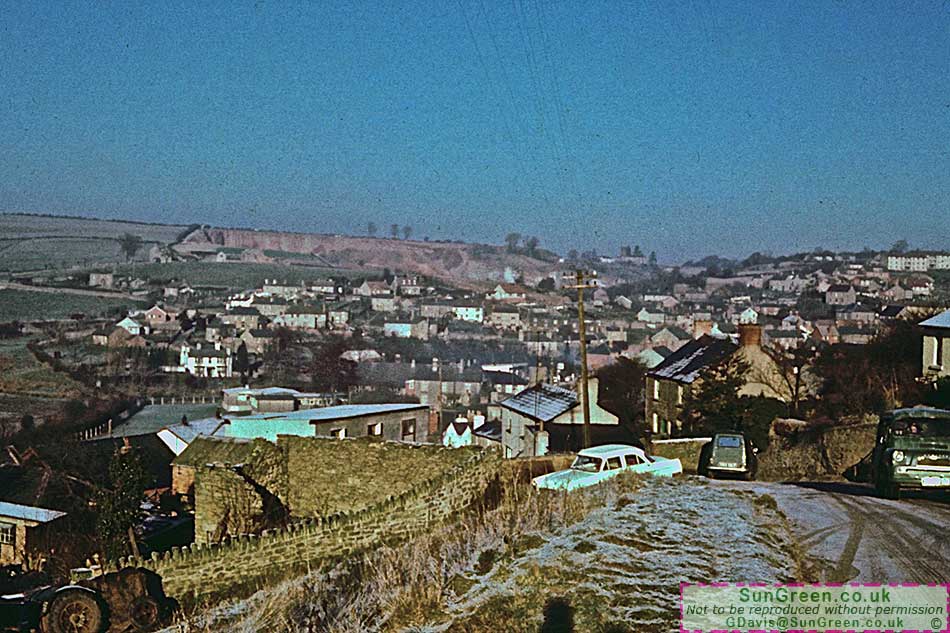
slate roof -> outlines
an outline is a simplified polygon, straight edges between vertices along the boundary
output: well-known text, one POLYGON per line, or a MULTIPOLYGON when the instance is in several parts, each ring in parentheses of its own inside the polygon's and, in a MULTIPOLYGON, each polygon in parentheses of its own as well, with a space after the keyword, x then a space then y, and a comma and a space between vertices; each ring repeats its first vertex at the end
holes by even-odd
POLYGON ((210 463, 241 464, 247 461, 254 449, 254 443, 250 440, 225 437, 210 438, 200 434, 192 440, 184 451, 172 461, 172 465, 197 467, 210 463))
POLYGON ((522 391, 499 404, 504 407, 538 422, 548 422, 578 405, 579 401, 575 392, 567 389, 543 383, 539 383, 522 391))
POLYGON ((485 423, 474 430, 474 435, 492 441, 501 442, 502 438, 502 424, 500 420, 492 420, 485 423))
POLYGON ((649 376, 689 384, 695 381, 702 370, 730 355, 738 349, 737 345, 727 338, 718 338, 707 335, 703 336, 687 343, 682 347, 668 356, 665 360, 646 374, 649 376))
POLYGON ((261 316, 261 313, 256 308, 243 306, 235 306, 226 312, 227 315, 242 315, 257 316, 261 316))
POLYGON ((919 326, 946 329, 950 329, 950 309, 944 312, 928 319, 920 323, 919 326))
POLYGON ((0 502, 0 517, 8 517, 38 523, 47 523, 65 515, 65 512, 36 507, 1 501, 0 502))

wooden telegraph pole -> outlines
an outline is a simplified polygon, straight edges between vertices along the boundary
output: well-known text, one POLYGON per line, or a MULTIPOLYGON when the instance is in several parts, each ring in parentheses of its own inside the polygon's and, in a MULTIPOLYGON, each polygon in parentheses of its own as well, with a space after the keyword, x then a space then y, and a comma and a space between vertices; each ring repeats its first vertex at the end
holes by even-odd
POLYGON ((576 287, 578 291, 578 326, 580 341, 581 365, 581 398, 583 417, 583 448, 590 448, 590 405, 588 395, 588 374, 586 328, 584 313, 584 289, 595 287, 586 283, 587 272, 577 269, 576 274, 576 287))

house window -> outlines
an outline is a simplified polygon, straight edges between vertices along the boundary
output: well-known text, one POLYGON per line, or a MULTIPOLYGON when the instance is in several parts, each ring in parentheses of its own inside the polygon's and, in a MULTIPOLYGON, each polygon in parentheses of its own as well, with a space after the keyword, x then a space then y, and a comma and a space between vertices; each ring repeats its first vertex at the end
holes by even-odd
POLYGON ((336 439, 344 439, 346 436, 346 428, 337 428, 335 429, 330 429, 330 436, 336 439))
POLYGON ((655 400, 659 400, 660 398, 660 394, 659 381, 655 379, 653 381, 653 399, 655 400))
POLYGON ((659 420, 658 415, 657 413, 653 413, 652 418, 652 429, 653 433, 659 433, 659 420))
POLYGON ((16 527, 14 524, 4 523, 0 523, 0 545, 15 545, 15 535, 16 527))
POLYGON ((677 385, 677 404, 682 405, 683 403, 683 395, 684 391, 682 385, 677 385))
POLYGON ((402 420, 402 440, 415 440, 415 420, 413 419, 402 420))
POLYGON ((367 428, 367 436, 382 436, 382 423, 376 423, 374 424, 369 424, 367 428))
POLYGON ((942 367, 942 347, 943 339, 940 337, 935 337, 933 349, 934 349, 933 359, 932 366, 937 367, 942 367))

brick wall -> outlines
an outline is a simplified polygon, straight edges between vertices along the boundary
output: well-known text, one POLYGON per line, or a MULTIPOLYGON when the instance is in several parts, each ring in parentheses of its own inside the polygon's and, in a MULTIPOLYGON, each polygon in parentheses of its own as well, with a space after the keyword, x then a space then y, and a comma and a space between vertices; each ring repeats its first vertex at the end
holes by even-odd
MULTIPOLYGON (((489 483, 497 477, 501 463, 496 451, 469 449, 459 453, 462 457, 451 469, 418 484, 401 494, 389 497, 360 511, 299 520, 280 530, 265 530, 260 536, 244 535, 231 538, 219 544, 197 544, 160 555, 154 554, 151 560, 121 559, 116 566, 145 566, 162 575, 166 592, 188 606, 247 595, 268 584, 303 573, 324 561, 351 554, 385 542, 397 542, 411 539, 429 526, 446 520, 482 499, 489 483)), ((230 476, 234 472, 215 469, 216 473, 231 473, 209 483, 215 486, 236 483, 230 476)))

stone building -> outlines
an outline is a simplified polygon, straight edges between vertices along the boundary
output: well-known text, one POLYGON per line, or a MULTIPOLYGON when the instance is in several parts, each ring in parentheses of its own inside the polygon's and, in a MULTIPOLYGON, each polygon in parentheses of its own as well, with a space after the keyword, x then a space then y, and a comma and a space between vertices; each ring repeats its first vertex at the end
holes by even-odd
POLYGON ((235 438, 260 438, 276 441, 279 435, 334 438, 339 439, 371 436, 387 440, 422 443, 428 441, 429 409, 427 405, 408 403, 343 405, 278 413, 255 415, 231 418, 225 432, 227 436, 235 438))
MULTIPOLYGON (((501 424, 503 456, 507 458, 529 457, 545 455, 551 452, 571 452, 579 449, 582 436, 583 414, 578 392, 539 382, 501 403, 501 424)), ((597 444, 606 439, 604 432, 605 427, 611 434, 619 428, 619 418, 598 405, 599 382, 597 377, 588 380, 588 397, 592 437, 598 436, 597 444)))
POLYGON ((48 549, 49 524, 66 515, 64 512, 0 501, 0 565, 20 565, 26 562, 31 554, 41 553, 48 549))
POLYGON ((645 421, 655 438, 674 436, 682 424, 681 416, 684 400, 701 378, 702 372, 736 353, 740 353, 749 367, 740 395, 747 396, 763 396, 786 401, 791 398, 790 389, 786 383, 776 362, 762 347, 762 326, 755 324, 739 324, 738 345, 728 336, 703 335, 680 348, 647 373, 645 395, 645 421))

